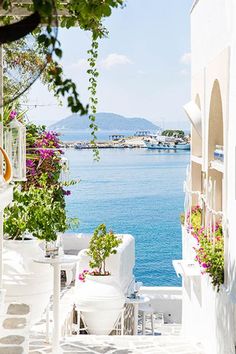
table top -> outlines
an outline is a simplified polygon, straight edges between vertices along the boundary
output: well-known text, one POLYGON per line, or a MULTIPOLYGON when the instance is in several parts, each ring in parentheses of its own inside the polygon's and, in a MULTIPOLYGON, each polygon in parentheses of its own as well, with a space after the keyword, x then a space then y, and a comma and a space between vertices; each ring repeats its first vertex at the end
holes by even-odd
POLYGON ((134 304, 137 303, 137 304, 146 303, 150 301, 150 298, 148 296, 144 295, 139 295, 135 298, 130 298, 126 297, 126 303, 134 304))
POLYGON ((76 263, 78 260, 78 256, 72 255, 62 255, 54 258, 46 257, 40 257, 33 260, 33 261, 37 263, 48 264, 54 265, 55 264, 61 264, 72 263, 76 263))

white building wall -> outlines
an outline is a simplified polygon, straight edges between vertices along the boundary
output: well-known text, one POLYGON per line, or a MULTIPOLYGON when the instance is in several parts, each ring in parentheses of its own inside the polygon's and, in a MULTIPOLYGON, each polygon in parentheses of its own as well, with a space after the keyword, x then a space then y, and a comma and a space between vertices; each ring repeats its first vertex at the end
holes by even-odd
POLYGON ((232 8, 231 10, 234 15, 232 30, 231 54, 230 67, 229 98, 229 117, 227 133, 228 156, 227 163, 227 209, 229 228, 228 246, 227 250, 228 256, 228 287, 232 299, 236 304, 236 264, 235 266, 236 258, 236 135, 235 137, 236 129, 236 5, 235 1, 232 1, 232 8))
MULTIPOLYGON (((236 0, 199 0, 191 12, 191 37, 192 59, 192 100, 196 100, 196 94, 200 97, 203 122, 203 159, 202 170, 208 172, 208 131, 211 96, 214 80, 218 80, 221 89, 224 129, 225 170, 223 177, 223 210, 226 222, 225 243, 225 283, 218 294, 212 287, 210 279, 207 275, 191 278, 183 277, 183 329, 184 333, 202 342, 207 354, 235 354, 236 332, 236 317, 235 313, 236 293, 236 163, 236 0)), ((183 237, 183 243, 187 242, 187 238, 183 237)))

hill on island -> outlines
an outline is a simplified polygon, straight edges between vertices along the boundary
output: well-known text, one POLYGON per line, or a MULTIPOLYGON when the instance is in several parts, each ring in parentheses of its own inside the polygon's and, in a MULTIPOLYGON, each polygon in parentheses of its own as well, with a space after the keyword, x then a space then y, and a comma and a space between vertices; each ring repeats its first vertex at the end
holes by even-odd
MULTIPOLYGON (((123 116, 117 114, 111 113, 96 113, 96 123, 101 131, 131 131, 146 130, 155 131, 159 129, 159 127, 145 118, 133 117, 135 118, 127 118, 123 116)), ((88 116, 80 116, 77 114, 73 114, 57 122, 50 126, 50 129, 55 129, 61 131, 80 131, 89 129, 89 125, 88 116)))

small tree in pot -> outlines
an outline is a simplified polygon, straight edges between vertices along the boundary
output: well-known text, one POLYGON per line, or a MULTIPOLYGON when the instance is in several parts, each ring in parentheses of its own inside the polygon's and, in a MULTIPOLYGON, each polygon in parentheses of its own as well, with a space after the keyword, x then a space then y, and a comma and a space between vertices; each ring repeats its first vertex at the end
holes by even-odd
POLYGON ((92 269, 97 269, 91 274, 96 275, 108 275, 111 273, 106 270, 106 259, 112 254, 116 254, 118 246, 122 243, 122 240, 118 237, 111 231, 107 232, 106 225, 101 223, 95 230, 93 235, 90 241, 89 246, 87 253, 91 258, 89 265, 92 269))
MULTIPOLYGON (((88 250, 81 253, 82 260, 85 255, 90 256, 89 268, 93 270, 84 270, 79 276, 80 281, 77 296, 77 301, 78 307, 81 307, 84 320, 88 329, 89 334, 97 334, 106 335, 110 334, 124 307, 125 299, 124 295, 119 279, 110 275, 112 274, 106 269, 106 262, 109 256, 117 253, 118 246, 122 243, 122 239, 121 239, 111 231, 107 232, 106 226, 101 223, 95 230, 89 244, 88 250)), ((87 257, 83 260, 87 261, 87 257)))

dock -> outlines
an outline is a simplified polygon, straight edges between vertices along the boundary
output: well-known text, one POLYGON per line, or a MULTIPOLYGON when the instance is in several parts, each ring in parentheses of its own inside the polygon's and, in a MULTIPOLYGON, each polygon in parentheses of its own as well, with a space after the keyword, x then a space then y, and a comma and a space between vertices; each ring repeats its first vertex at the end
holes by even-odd
MULTIPOLYGON (((114 149, 141 148, 145 148, 144 137, 139 137, 133 136, 135 137, 122 137, 119 139, 104 141, 97 141, 95 146, 99 149, 114 149)), ((72 148, 80 150, 83 149, 93 149, 94 145, 87 141, 64 141, 61 147, 66 149, 68 148, 72 148)))

